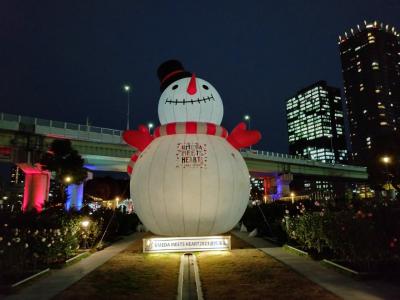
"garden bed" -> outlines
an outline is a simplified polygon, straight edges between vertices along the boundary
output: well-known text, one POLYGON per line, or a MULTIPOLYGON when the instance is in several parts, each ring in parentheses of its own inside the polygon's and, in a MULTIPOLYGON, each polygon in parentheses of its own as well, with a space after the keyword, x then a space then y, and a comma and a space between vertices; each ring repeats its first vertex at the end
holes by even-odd
MULTIPOLYGON (((118 240, 121 236, 135 230, 138 220, 136 216, 117 213, 107 210, 99 210, 89 216, 79 212, 67 212, 56 207, 44 210, 41 214, 14 212, 0 212, 0 290, 8 289, 12 284, 32 275, 46 268, 62 268, 66 265, 66 261, 80 253, 82 248, 93 248, 107 228, 101 249, 118 240)), ((82 259, 84 255, 77 259, 82 259)))
POLYGON ((323 260, 323 264, 354 277, 366 279, 376 277, 385 278, 387 273, 399 274, 400 270, 399 266, 400 246, 399 240, 400 224, 400 206, 398 202, 389 202, 382 200, 371 202, 366 201, 349 203, 346 207, 329 206, 326 202, 323 207, 320 202, 314 207, 306 208, 299 203, 297 211, 286 210, 285 215, 282 219, 282 226, 285 230, 288 238, 288 243, 299 245, 312 258, 316 260, 323 260))

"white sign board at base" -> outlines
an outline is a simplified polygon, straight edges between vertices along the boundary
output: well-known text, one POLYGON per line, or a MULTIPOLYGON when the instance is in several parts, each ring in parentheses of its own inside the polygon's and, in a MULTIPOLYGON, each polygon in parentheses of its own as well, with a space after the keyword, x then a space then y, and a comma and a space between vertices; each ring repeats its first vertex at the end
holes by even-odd
POLYGON ((143 239, 143 252, 146 253, 169 252, 185 252, 200 251, 227 250, 231 250, 231 236, 206 236, 202 237, 163 237, 151 238, 143 239))

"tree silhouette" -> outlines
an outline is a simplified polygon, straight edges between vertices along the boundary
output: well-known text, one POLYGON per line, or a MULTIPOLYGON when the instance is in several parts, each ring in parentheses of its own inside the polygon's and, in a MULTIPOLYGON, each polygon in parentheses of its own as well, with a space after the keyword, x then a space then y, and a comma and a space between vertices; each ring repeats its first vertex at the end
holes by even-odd
POLYGON ((87 176, 87 171, 84 167, 84 161, 77 151, 73 149, 70 140, 54 140, 51 144, 47 152, 43 156, 41 160, 41 164, 43 168, 52 172, 55 172, 55 179, 59 184, 59 190, 58 195, 56 194, 53 201, 56 204, 65 202, 65 187, 69 184, 79 184, 83 182, 87 176))
POLYGON ((84 161, 77 151, 73 149, 70 140, 54 140, 51 144, 49 150, 46 152, 41 161, 43 168, 56 173, 56 180, 63 183, 68 176, 70 180, 68 183, 72 183, 79 184, 83 182, 87 175, 87 171, 84 167, 84 161))

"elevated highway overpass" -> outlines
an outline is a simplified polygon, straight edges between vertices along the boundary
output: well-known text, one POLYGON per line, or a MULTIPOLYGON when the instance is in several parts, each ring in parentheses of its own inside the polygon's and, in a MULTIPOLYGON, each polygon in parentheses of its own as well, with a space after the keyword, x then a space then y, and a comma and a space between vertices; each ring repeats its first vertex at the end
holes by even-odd
MULTIPOLYGON (((73 123, 56 121, 4 113, 0 113, 0 161, 11 162, 35 162, 43 151, 45 151, 54 139, 67 139, 71 140, 73 147, 82 155, 88 168, 93 170, 125 172, 127 164, 134 150, 123 142, 121 130, 100 127, 73 123)), ((247 150, 241 151, 251 173, 261 176, 275 176, 279 174, 299 174, 308 176, 331 177, 353 180, 366 180, 368 175, 365 167, 337 164, 327 164, 290 155, 257 150, 247 150)))
MULTIPOLYGON (((241 152, 251 173, 262 176, 287 173, 305 175, 323 177, 338 177, 359 180, 366 180, 368 177, 365 167, 340 164, 327 164, 311 160, 307 160, 296 157, 290 155, 258 150, 242 150, 241 152)), ((86 163, 88 168, 94 170, 124 172, 131 156, 125 157, 120 157, 103 155, 83 154, 86 163)))

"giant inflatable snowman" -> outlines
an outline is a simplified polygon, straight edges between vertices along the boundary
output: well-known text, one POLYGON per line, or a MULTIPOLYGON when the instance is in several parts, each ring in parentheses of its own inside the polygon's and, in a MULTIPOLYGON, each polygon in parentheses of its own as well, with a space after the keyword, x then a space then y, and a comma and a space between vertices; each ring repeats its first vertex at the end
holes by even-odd
POLYGON ((200 236, 220 234, 229 231, 242 217, 249 199, 250 182, 248 169, 238 149, 249 146, 259 141, 261 134, 257 131, 247 131, 244 123, 240 123, 230 134, 220 125, 223 115, 223 105, 217 90, 208 82, 186 71, 178 60, 169 60, 161 65, 158 70, 162 93, 159 101, 158 112, 161 126, 155 129, 153 137, 145 126, 139 126, 138 130, 129 130, 124 132, 123 137, 126 142, 138 150, 132 157, 128 167, 128 173, 131 173, 131 196, 134 200, 135 209, 141 221, 154 234, 168 236, 200 236))

